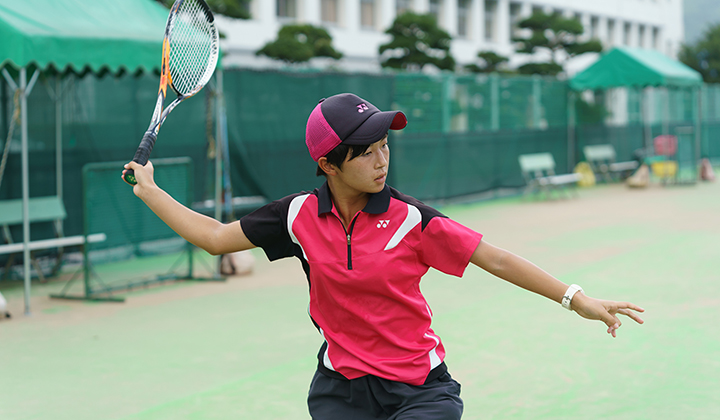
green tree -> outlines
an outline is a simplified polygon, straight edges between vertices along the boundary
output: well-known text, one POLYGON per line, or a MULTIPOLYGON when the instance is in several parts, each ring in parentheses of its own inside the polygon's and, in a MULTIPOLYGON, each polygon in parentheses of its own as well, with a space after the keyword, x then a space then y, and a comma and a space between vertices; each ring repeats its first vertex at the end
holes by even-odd
POLYGON ((708 28, 704 33, 702 38, 692 45, 682 45, 681 49, 678 55, 678 59, 685 64, 699 72, 706 83, 720 83, 720 22, 708 28))
MULTIPOLYGON (((206 2, 210 8, 214 13, 234 18, 243 19, 248 19, 251 17, 249 11, 249 5, 251 0, 206 0, 206 2)), ((170 8, 174 2, 174 0, 155 0, 165 6, 165 7, 170 8)))
POLYGON ((519 37, 513 38, 513 42, 519 43, 518 53, 532 54, 539 50, 550 51, 550 63, 529 63, 519 67, 518 72, 526 74, 558 75, 563 69, 564 60, 589 52, 602 52, 602 44, 596 38, 586 42, 578 40, 584 31, 582 23, 576 18, 567 18, 558 13, 548 14, 541 11, 536 11, 530 17, 519 22, 519 27, 531 31, 530 37, 519 37))
POLYGON ((380 46, 379 51, 382 67, 411 70, 421 70, 424 66, 430 64, 440 69, 455 70, 455 61, 450 52, 451 36, 445 31, 439 28, 434 17, 429 14, 417 14, 411 11, 407 11, 397 17, 389 29, 384 32, 392 36, 392 40, 388 43, 380 46))
POLYGON ((277 39, 264 45, 260 50, 256 51, 255 55, 264 55, 273 59, 285 61, 286 63, 293 64, 306 62, 315 57, 327 57, 337 60, 342 59, 342 54, 334 49, 332 45, 332 38, 328 32, 322 27, 317 27, 307 24, 302 25, 286 25, 281 28, 278 33, 277 39))
MULTIPOLYGON (((501 71, 503 70, 503 66, 509 61, 509 58, 504 56, 499 55, 491 51, 480 51, 477 55, 481 62, 480 66, 474 63, 466 65, 465 69, 474 73, 491 73, 501 71)), ((509 72, 505 70, 504 72, 509 72)))

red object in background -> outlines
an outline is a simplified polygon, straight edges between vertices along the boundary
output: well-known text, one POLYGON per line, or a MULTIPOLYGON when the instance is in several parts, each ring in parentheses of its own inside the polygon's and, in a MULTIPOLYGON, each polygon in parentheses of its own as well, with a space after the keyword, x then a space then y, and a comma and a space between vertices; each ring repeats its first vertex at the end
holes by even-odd
POLYGON ((654 138, 654 147, 656 155, 669 156, 674 156, 677 152, 677 137, 673 135, 660 135, 654 138))

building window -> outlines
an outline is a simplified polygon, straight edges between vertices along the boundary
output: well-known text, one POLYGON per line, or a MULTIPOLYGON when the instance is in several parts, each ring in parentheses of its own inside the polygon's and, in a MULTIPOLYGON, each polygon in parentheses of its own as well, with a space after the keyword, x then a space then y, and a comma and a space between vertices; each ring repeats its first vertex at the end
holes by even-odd
POLYGON ((438 24, 440 24, 441 20, 442 2, 442 0, 430 0, 429 5, 429 12, 435 19, 438 24))
POLYGON ((660 47, 659 38, 660 40, 660 29, 657 27, 653 27, 652 30, 652 42, 651 47, 657 51, 660 47))
POLYGON ((360 21, 361 27, 368 29, 374 29, 375 25, 375 0, 361 0, 360 5, 360 11, 361 17, 360 21))
POLYGON ((338 15, 339 17, 338 8, 338 0, 321 0, 321 20, 325 23, 338 24, 338 15))
POLYGON ((484 5, 485 9, 485 40, 489 42, 496 42, 496 20, 497 2, 490 0, 486 0, 484 5))
POLYGON ((521 13, 522 13, 522 3, 510 3, 510 7, 509 11, 510 15, 511 33, 511 38, 517 38, 521 36, 521 28, 519 27, 519 23, 522 19, 521 13))
POLYGON ((400 15, 408 11, 412 11, 412 0, 396 0, 396 15, 400 15))
POLYGON ((297 18, 297 7, 296 0, 277 0, 277 16, 281 18, 297 18))
POLYGON ((599 18, 596 16, 592 16, 590 20, 590 37, 591 39, 595 39, 599 38, 599 18))
POLYGON ((629 46, 630 44, 631 28, 631 24, 626 22, 623 26, 623 45, 629 46))
POLYGON ((638 30, 638 45, 641 49, 646 47, 645 42, 645 34, 646 30, 644 25, 639 25, 638 30))
POLYGON ((458 25, 457 29, 459 37, 468 38, 469 34, 470 18, 470 0, 458 0, 457 12, 458 20, 458 25))
POLYGON ((615 43, 615 21, 612 19, 608 19, 607 24, 608 33, 608 37, 607 42, 608 40, 608 45, 614 45, 615 43))

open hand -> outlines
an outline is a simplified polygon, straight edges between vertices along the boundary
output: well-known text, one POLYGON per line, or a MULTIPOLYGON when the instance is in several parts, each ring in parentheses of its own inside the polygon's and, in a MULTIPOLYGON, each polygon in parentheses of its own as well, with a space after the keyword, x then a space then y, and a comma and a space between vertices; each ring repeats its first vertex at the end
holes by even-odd
POLYGON ((644 309, 632 303, 595 299, 587 296, 578 291, 572 299, 571 308, 581 316, 587 319, 595 320, 599 320, 605 323, 608 328, 607 332, 616 338, 616 330, 623 324, 616 314, 621 314, 630 318, 639 324, 643 324, 644 320, 640 318, 637 312, 644 313, 644 309))

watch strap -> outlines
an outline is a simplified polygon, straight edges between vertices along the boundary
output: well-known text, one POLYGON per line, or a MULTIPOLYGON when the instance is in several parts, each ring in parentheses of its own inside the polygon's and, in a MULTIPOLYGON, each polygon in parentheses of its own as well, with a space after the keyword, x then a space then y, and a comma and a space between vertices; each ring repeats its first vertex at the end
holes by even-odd
POLYGON ((574 295, 579 291, 583 291, 583 289, 579 286, 575 284, 572 284, 567 290, 564 295, 561 303, 563 307, 569 310, 572 310, 571 305, 572 300, 574 295))

